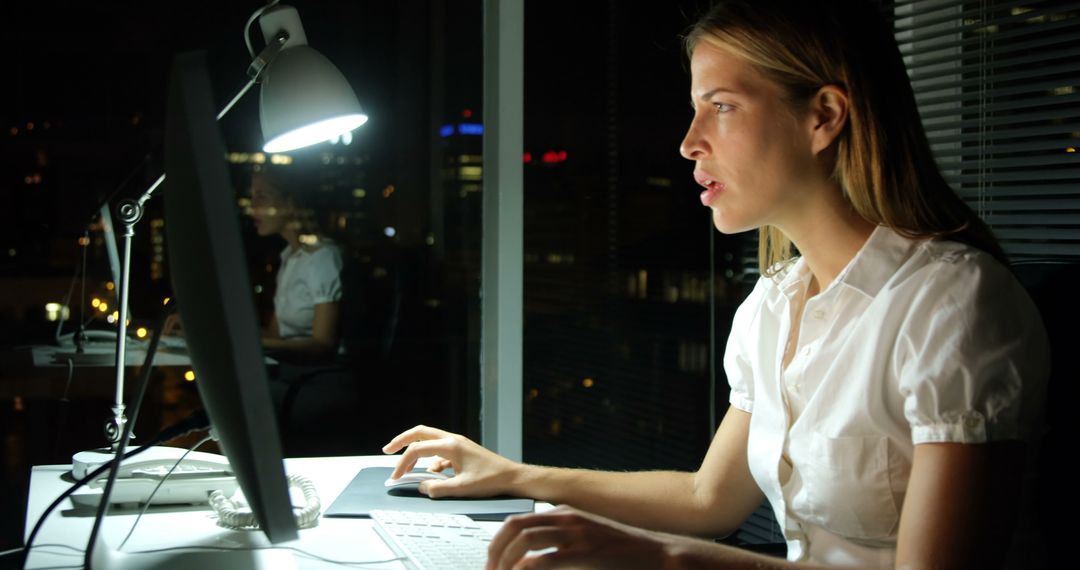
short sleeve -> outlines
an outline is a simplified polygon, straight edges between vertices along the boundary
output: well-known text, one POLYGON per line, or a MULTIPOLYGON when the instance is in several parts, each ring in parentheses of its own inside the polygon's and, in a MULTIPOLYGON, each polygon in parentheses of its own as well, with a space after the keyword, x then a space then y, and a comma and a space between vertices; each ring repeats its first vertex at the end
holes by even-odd
POLYGON ((904 400, 904 416, 910 424, 913 444, 936 442, 980 443, 997 440, 1028 439, 1039 433, 1049 368, 1049 353, 1045 330, 1038 312, 1025 291, 1006 268, 983 253, 971 253, 928 265, 922 280, 922 289, 909 309, 909 316, 899 338, 900 390, 904 400))
POLYGON ((754 377, 752 363, 751 347, 757 344, 752 342, 757 330, 755 324, 762 309, 767 277, 761 277, 750 294, 737 309, 735 314, 725 350, 723 363, 730 389, 729 403, 736 408, 752 414, 754 396, 754 377))
POLYGON ((310 277, 310 283, 312 294, 313 304, 335 303, 340 301, 342 294, 342 288, 340 276, 342 265, 342 258, 339 248, 332 244, 328 244, 313 252, 310 277))

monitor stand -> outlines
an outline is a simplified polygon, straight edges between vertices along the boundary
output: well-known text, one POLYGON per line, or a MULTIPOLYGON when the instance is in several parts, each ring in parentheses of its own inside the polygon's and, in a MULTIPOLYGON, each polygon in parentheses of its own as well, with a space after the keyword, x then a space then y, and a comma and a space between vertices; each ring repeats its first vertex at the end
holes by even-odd
POLYGON ((236 545, 221 545, 221 549, 216 550, 214 545, 174 545, 168 551, 120 552, 110 547, 99 534, 94 551, 91 566, 92 570, 189 570, 195 568, 202 570, 291 570, 299 568, 291 551, 282 548, 264 547, 254 547, 250 550, 233 550, 236 545))

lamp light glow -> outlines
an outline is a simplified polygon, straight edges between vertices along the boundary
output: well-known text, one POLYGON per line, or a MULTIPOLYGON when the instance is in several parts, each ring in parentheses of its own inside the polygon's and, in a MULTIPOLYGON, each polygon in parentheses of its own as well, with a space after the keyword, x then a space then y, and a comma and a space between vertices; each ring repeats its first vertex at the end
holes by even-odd
POLYGON ((339 137, 364 124, 368 119, 349 83, 338 69, 325 57, 307 44, 307 39, 296 10, 292 6, 278 5, 266 11, 259 21, 265 39, 269 43, 281 32, 288 33, 288 39, 278 54, 261 74, 260 119, 265 142, 263 150, 268 153, 286 152, 339 137))
POLYGON ((294 150, 322 142, 363 125, 369 117, 362 114, 353 114, 328 119, 286 132, 273 138, 269 138, 262 149, 266 152, 276 153, 294 150))

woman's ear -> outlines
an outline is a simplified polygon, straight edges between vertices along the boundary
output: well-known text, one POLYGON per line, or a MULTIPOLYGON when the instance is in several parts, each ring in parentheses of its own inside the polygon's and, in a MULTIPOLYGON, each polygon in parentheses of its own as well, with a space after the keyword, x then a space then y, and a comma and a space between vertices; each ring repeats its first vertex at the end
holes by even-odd
POLYGON ((820 88, 812 98, 809 107, 811 125, 811 149, 816 154, 820 154, 831 146, 848 122, 849 102, 847 92, 839 86, 833 85, 827 85, 820 88))

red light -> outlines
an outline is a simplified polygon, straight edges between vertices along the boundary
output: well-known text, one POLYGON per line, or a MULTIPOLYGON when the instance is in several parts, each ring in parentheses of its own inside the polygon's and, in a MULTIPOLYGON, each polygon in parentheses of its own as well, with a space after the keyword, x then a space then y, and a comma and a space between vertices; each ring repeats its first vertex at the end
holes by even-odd
POLYGON ((532 162, 532 157, 531 153, 526 151, 523 155, 523 162, 528 163, 532 162))
POLYGON ((471 118, 473 114, 472 110, 470 109, 464 109, 462 112, 462 116, 465 118, 471 118))
POLYGON ((542 161, 545 163, 552 164, 560 162, 563 162, 567 160, 567 154, 566 150, 558 151, 551 150, 546 152, 542 156, 542 161))

